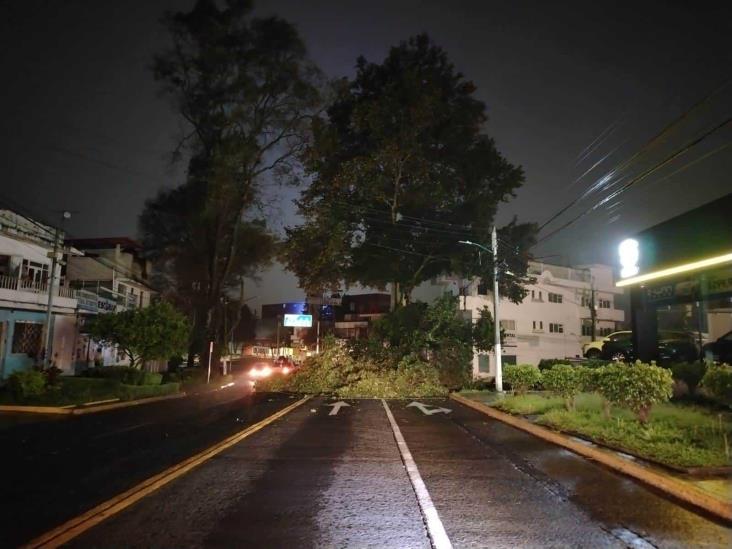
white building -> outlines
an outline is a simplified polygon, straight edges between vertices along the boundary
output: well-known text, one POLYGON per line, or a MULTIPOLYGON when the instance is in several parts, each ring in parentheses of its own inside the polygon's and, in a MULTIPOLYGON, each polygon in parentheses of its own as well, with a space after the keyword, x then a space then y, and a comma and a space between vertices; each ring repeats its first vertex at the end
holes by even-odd
MULTIPOLYGON (((101 345, 90 338, 84 329, 84 322, 95 315, 135 308, 143 308, 149 306, 154 290, 149 286, 150 262, 142 256, 142 246, 134 240, 124 237, 96 238, 66 240, 67 244, 83 252, 83 256, 79 255, 69 257, 64 273, 77 296, 80 319, 80 332, 75 344, 76 361, 81 368, 96 365, 128 364, 129 360, 124 353, 113 347, 101 345)), ((161 365, 157 363, 148 365, 149 369, 158 370, 161 365)))
MULTIPOLYGON (((54 229, 9 210, 0 210, 0 379, 5 378, 15 371, 27 369, 42 362, 45 354, 45 327, 47 310, 49 278, 53 245, 54 229)), ((52 318, 52 362, 67 373, 73 371, 73 352, 77 331, 77 302, 74 292, 62 277, 59 281, 57 267, 57 275, 54 291, 52 318)))
MULTIPOLYGON (((612 268, 604 265, 589 265, 572 268, 533 262, 529 266, 529 274, 535 278, 535 284, 526 285, 527 295, 519 305, 502 298, 498 310, 504 337, 502 352, 503 364, 537 364, 541 359, 556 358, 572 358, 581 356, 582 344, 591 340, 591 314, 589 306, 594 287, 596 310, 596 336, 606 335, 621 328, 625 320, 625 313, 615 305, 617 297, 623 294, 623 288, 615 288, 612 268)), ((468 311, 474 323, 480 316, 480 310, 487 306, 493 314, 492 287, 471 283, 452 277, 444 277, 415 289, 414 298, 428 301, 447 292, 460 296, 460 307, 468 311)), ((472 370, 475 377, 492 377, 495 373, 495 358, 493 354, 475 353, 472 370)))

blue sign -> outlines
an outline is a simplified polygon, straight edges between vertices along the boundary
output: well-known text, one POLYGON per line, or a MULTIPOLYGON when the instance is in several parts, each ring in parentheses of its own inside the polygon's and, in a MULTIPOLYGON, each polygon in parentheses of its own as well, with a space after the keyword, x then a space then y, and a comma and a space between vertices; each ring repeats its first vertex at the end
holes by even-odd
POLYGON ((284 314, 284 327, 312 327, 312 315, 306 314, 284 314))

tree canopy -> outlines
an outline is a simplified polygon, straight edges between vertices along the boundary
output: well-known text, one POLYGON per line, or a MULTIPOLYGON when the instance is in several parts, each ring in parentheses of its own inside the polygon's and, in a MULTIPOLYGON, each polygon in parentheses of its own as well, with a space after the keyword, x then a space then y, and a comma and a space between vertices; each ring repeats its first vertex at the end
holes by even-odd
MULTIPOLYGON (((312 122, 313 140, 301 156, 311 184, 302 192, 298 205, 305 224, 289 229, 284 260, 308 292, 337 287, 342 282, 382 288, 391 282, 393 303, 408 301, 412 289, 424 281, 443 273, 457 273, 467 276, 486 276, 494 269, 489 258, 480 259, 474 250, 457 244, 459 240, 469 239, 486 244, 490 242, 490 232, 499 203, 509 200, 524 181, 522 169, 509 163, 498 151, 492 138, 482 132, 487 119, 484 104, 475 97, 475 86, 454 68, 444 51, 423 34, 393 47, 381 65, 358 58, 356 77, 351 81, 341 81, 325 116, 318 117, 312 122)), ((514 222, 501 230, 501 239, 507 239, 500 263, 510 265, 514 277, 503 277, 502 284, 511 289, 508 293, 513 299, 520 294, 519 285, 526 273, 527 245, 531 245, 535 227, 514 222)))
POLYGON ((188 341, 190 326, 186 318, 167 302, 161 301, 144 308, 137 308, 114 313, 100 314, 89 323, 89 331, 93 338, 106 344, 117 346, 128 358, 132 367, 143 367, 146 361, 169 358, 174 355, 179 354, 184 350, 188 341))
POLYGON ((140 220, 142 239, 159 272, 163 288, 175 294, 176 301, 193 317, 194 327, 190 355, 200 351, 205 338, 220 342, 223 337, 223 296, 272 256, 275 240, 258 214, 264 181, 288 172, 303 149, 304 137, 309 130, 309 119, 319 103, 319 71, 308 59, 305 47, 294 26, 279 17, 252 18, 250 0, 227 0, 221 8, 215 0, 198 0, 190 12, 168 13, 163 21, 173 44, 154 58, 154 74, 182 119, 186 132, 175 149, 176 156, 188 156, 187 180, 180 187, 161 191, 156 198, 148 202, 140 220))

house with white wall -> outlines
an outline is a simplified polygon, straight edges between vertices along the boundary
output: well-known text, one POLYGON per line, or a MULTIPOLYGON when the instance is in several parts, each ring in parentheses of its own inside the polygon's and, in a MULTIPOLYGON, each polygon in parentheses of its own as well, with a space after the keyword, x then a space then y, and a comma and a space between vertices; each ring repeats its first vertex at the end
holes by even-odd
POLYGON ((127 364, 129 359, 116 348, 103 345, 92 340, 84 328, 85 323, 96 315, 111 312, 119 312, 127 309, 148 307, 154 292, 149 282, 151 267, 149 260, 143 257, 141 244, 126 237, 71 239, 66 241, 67 246, 80 250, 84 254, 69 256, 63 273, 75 291, 79 303, 80 332, 75 345, 75 356, 78 369, 98 365, 127 364))
MULTIPOLYGON (((9 210, 0 210, 0 379, 6 378, 15 371, 27 369, 42 362, 45 355, 45 331, 54 229, 9 210)), ((74 292, 63 279, 58 279, 58 271, 54 289, 51 328, 53 334, 51 352, 51 360, 53 364, 66 372, 73 371, 73 352, 77 331, 77 302, 74 292)))
MULTIPOLYGON (((612 267, 597 264, 574 267, 567 267, 531 261, 528 272, 536 280, 525 287, 527 294, 523 301, 517 304, 501 298, 499 305, 499 318, 504 337, 502 352, 502 364, 537 364, 541 359, 581 357, 582 345, 592 339, 592 323, 590 305, 594 296, 596 314, 594 335, 602 336, 622 328, 626 314, 617 306, 617 297, 623 294, 623 288, 615 288, 612 267)), ((493 313, 492 287, 450 276, 445 276, 425 284, 414 290, 413 299, 428 301, 447 292, 461 296, 458 305, 469 313, 474 323, 485 306, 493 313)), ((495 356, 491 353, 475 352, 473 363, 474 377, 493 377, 495 373, 495 356)))

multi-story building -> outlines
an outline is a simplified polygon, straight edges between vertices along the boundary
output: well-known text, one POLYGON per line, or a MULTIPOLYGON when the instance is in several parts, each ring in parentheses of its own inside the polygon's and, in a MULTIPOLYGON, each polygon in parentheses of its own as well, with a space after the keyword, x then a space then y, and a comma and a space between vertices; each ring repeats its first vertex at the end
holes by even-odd
MULTIPOLYGON (((612 268, 604 265, 587 265, 574 268, 531 262, 528 273, 535 279, 534 283, 526 286, 527 295, 519 305, 502 298, 499 304, 500 325, 504 335, 502 358, 504 364, 526 363, 537 364, 541 359, 581 357, 582 345, 592 339, 592 317, 590 305, 594 295, 595 311, 595 336, 602 336, 621 328, 625 320, 624 311, 618 307, 618 297, 623 294, 622 289, 615 287, 612 268)), ((460 306, 476 322, 484 306, 493 311, 492 287, 476 283, 469 283, 454 277, 443 277, 415 289, 414 299, 428 300, 448 292, 460 296, 460 306)), ((474 376, 489 377, 495 375, 495 358, 493 354, 475 352, 473 364, 474 376)))
MULTIPOLYGON (((42 362, 45 355, 45 329, 54 234, 54 229, 10 210, 0 210, 0 379, 5 378, 15 371, 27 369, 42 362)), ((73 368, 73 351, 77 334, 77 301, 74 292, 63 277, 59 280, 58 273, 53 289, 53 304, 51 320, 52 340, 51 363, 69 373, 73 368)))
POLYGON ((76 292, 80 321, 80 332, 75 345, 75 359, 79 368, 95 365, 126 364, 128 360, 123 353, 114 347, 105 346, 93 341, 84 330, 84 323, 94 315, 121 311, 127 309, 148 306, 154 292, 149 282, 151 267, 149 260, 143 257, 141 245, 130 238, 120 237, 116 238, 67 239, 66 244, 81 251, 84 255, 72 255, 67 258, 64 274, 70 285, 76 292))

